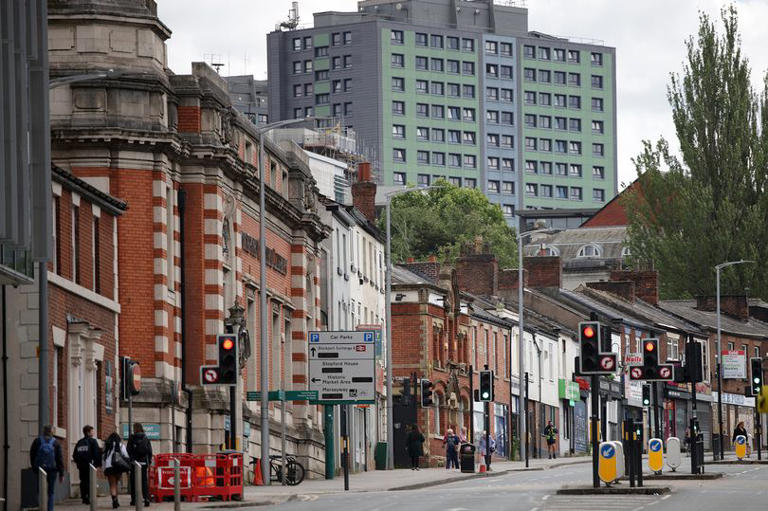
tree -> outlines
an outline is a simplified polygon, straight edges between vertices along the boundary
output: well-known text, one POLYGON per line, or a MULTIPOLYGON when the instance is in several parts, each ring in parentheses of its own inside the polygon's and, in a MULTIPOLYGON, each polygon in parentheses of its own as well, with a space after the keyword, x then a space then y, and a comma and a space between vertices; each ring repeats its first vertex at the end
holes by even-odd
POLYGON ((764 91, 759 98, 751 88, 749 63, 741 52, 736 9, 732 7, 720 11, 724 32, 721 36, 707 14, 700 14, 700 26, 696 40, 691 37, 687 42, 687 58, 682 77, 672 73, 668 93, 680 149, 680 157, 671 154, 668 143, 663 139, 654 144, 646 141, 642 152, 634 161, 641 184, 627 195, 625 204, 629 215, 628 240, 634 264, 653 265, 660 271, 661 297, 672 298, 712 294, 715 288, 715 264, 740 259, 754 260, 758 263, 739 265, 721 273, 722 293, 741 293, 748 287, 752 296, 768 297, 768 198, 766 192, 768 153, 768 76, 764 81, 764 91))
MULTIPOLYGON (((435 183, 439 188, 407 193, 393 197, 391 206, 392 252, 392 261, 403 261, 410 256, 420 260, 434 254, 445 261, 452 261, 457 257, 462 246, 480 236, 489 244, 501 267, 516 266, 517 257, 515 231, 508 226, 499 206, 489 202, 480 190, 456 187, 442 179, 435 183)), ((380 228, 385 229, 385 217, 380 219, 380 228)))

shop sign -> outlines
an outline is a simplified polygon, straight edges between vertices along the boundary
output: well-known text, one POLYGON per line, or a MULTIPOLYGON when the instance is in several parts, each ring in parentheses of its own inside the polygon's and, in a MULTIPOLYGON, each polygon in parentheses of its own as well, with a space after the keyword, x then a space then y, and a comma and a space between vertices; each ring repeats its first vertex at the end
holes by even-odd
POLYGON ((579 386, 576 382, 563 379, 559 379, 559 399, 569 400, 573 401, 579 399, 579 386))
POLYGON ((746 352, 739 350, 724 350, 722 353, 722 377, 725 379, 746 379, 746 352))
MULTIPOLYGON (((722 403, 727 404, 739 406, 750 407, 754 407, 755 405, 753 397, 745 397, 744 395, 727 393, 723 393, 722 398, 722 403)), ((712 392, 713 402, 718 402, 718 392, 712 392)))

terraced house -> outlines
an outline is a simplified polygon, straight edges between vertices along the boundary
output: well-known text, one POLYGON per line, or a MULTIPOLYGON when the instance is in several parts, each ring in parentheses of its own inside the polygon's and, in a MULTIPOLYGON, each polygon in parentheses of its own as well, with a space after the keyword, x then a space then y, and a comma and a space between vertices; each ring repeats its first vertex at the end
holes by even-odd
POLYGON ((367 0, 358 2, 358 12, 315 12, 313 28, 273 32, 268 35, 269 119, 315 117, 320 127, 352 127, 372 160, 381 185, 428 184, 441 176, 459 186, 481 189, 511 219, 520 208, 597 210, 617 193, 616 150, 615 50, 597 41, 577 41, 528 30, 528 10, 509 0, 367 0))

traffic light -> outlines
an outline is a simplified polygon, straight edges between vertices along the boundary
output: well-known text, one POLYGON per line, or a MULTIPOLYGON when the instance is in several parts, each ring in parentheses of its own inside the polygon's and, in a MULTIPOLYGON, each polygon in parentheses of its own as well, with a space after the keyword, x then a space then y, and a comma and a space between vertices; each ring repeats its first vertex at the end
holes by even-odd
POLYGON ((141 384, 141 372, 139 363, 127 356, 121 358, 122 374, 121 389, 122 399, 127 400, 129 396, 140 394, 141 384))
POLYGON ((600 326, 599 322, 580 322, 579 327, 580 357, 580 372, 583 374, 592 374, 600 372, 599 360, 600 348, 600 326))
POLYGON ((432 397, 434 384, 430 380, 426 379, 421 379, 420 386, 421 384, 421 406, 425 408, 433 406, 433 401, 432 397))
POLYGON ((219 373, 219 379, 218 383, 223 384, 236 384, 238 379, 239 367, 237 353, 237 336, 234 334, 217 335, 218 351, 219 373))
POLYGON ((763 384, 762 367, 762 359, 758 357, 754 357, 750 359, 750 365, 751 369, 750 374, 750 385, 751 391, 753 396, 759 396, 763 384))
POLYGON ((658 375, 659 356, 658 351, 658 339, 650 338, 643 340, 643 368, 645 379, 656 379, 658 375))
POLYGON ((645 383, 642 387, 642 403, 644 407, 648 407, 651 406, 651 386, 645 383))
POLYGON ((685 348, 685 356, 686 364, 685 369, 686 381, 694 384, 703 380, 702 355, 702 345, 697 342, 687 342, 685 348))
POLYGON ((494 398, 493 371, 488 370, 480 371, 480 383, 479 387, 480 401, 485 402, 492 402, 494 398))

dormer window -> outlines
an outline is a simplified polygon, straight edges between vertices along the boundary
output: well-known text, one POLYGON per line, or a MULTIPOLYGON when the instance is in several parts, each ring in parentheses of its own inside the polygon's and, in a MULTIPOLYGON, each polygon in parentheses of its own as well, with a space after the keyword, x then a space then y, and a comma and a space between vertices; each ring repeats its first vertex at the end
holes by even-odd
POLYGON ((601 252, 600 248, 596 245, 591 244, 589 245, 585 245, 580 248, 578 252, 577 257, 601 257, 601 252))

